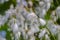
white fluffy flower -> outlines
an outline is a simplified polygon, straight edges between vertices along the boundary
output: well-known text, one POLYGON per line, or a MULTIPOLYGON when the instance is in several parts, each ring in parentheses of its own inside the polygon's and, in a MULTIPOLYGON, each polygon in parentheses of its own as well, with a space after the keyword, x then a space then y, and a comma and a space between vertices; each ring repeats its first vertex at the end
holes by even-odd
POLYGON ((22 4, 25 6, 27 6, 27 2, 24 0, 22 0, 22 4))
POLYGON ((29 13, 27 16, 27 20, 32 21, 33 21, 38 17, 34 14, 36 13, 31 12, 33 13, 29 13))
POLYGON ((4 25, 5 21, 6 23, 8 18, 5 16, 1 16, 0 14, 0 26, 3 25, 4 25))
POLYGON ((56 11, 52 11, 51 16, 52 20, 56 22, 56 21, 58 18, 58 17, 55 12, 56 11))
POLYGON ((56 14, 60 19, 60 6, 59 7, 58 6, 56 10, 56 14))
POLYGON ((35 37, 33 36, 29 38, 31 39, 29 40, 35 40, 35 37))
POLYGON ((36 30, 33 28, 31 28, 28 32, 29 37, 30 36, 33 35, 36 30))
POLYGON ((26 32, 28 29, 28 25, 29 24, 25 23, 25 28, 26 32))
POLYGON ((27 33, 29 36, 33 35, 35 33, 40 31, 37 25, 36 27, 34 26, 30 26, 30 28, 27 33))
POLYGON ((21 34, 22 33, 19 32, 15 33, 15 40, 19 40, 21 34))
POLYGON ((39 33, 39 38, 43 37, 45 35, 46 31, 45 29, 43 30, 39 33))
POLYGON ((32 6, 33 6, 33 5, 32 1, 28 1, 29 5, 32 6))
POLYGON ((47 27, 51 32, 51 33, 55 35, 56 34, 58 33, 57 29, 58 30, 57 24, 56 26, 53 22, 54 21, 48 21, 47 26, 47 27))
POLYGON ((18 26, 15 22, 14 26, 14 30, 18 30, 18 26))
POLYGON ((41 18, 45 18, 44 17, 46 13, 46 10, 44 9, 40 9, 39 17, 41 18))
POLYGON ((50 0, 45 0, 43 1, 47 3, 48 1, 48 3, 52 1, 50 0))
POLYGON ((40 1, 39 4, 41 8, 45 6, 45 3, 42 1, 40 1))
POLYGON ((42 26, 43 26, 47 23, 46 22, 44 19, 40 18, 39 17, 39 21, 42 26))
POLYGON ((21 2, 20 4, 21 0, 17 0, 17 7, 19 5, 20 6, 21 2))
POLYGON ((17 23, 17 20, 13 18, 9 21, 9 25, 13 32, 13 33, 17 33, 19 31, 19 27, 17 23))
POLYGON ((46 7, 47 12, 50 7, 51 3, 48 3, 47 2, 46 7))
POLYGON ((21 2, 19 1, 21 0, 17 0, 17 3, 21 2))
POLYGON ((47 35, 49 34, 45 34, 45 40, 50 40, 49 36, 47 35))

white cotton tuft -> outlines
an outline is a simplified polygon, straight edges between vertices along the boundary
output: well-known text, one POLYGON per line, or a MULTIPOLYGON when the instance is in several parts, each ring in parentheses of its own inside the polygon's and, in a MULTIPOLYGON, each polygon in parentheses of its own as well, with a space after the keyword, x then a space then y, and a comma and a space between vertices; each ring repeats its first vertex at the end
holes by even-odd
POLYGON ((43 30, 39 33, 39 38, 43 37, 45 35, 46 31, 45 29, 43 30))
POLYGON ((14 34, 16 32, 18 32, 18 25, 16 24, 14 24, 14 27, 12 26, 14 34))
POLYGON ((46 13, 46 10, 44 9, 40 9, 39 17, 41 18, 45 18, 44 17, 46 13))
POLYGON ((49 0, 44 0, 44 2, 49 3, 51 1, 49 0))
POLYGON ((35 37, 33 36, 29 38, 31 39, 29 40, 35 40, 35 37))
POLYGON ((47 33, 45 36, 45 38, 46 40, 50 40, 49 36, 48 35, 47 33))
POLYGON ((36 13, 31 12, 33 13, 29 13, 27 16, 27 20, 32 21, 33 21, 38 17, 34 14, 36 13))
POLYGON ((39 4, 42 8, 44 6, 44 2, 42 1, 40 1, 39 4))
POLYGON ((56 10, 56 14, 60 19, 60 6, 59 7, 58 6, 56 10))
POLYGON ((39 17, 39 21, 42 26, 43 26, 47 23, 46 22, 44 19, 40 18, 39 17))
POLYGON ((53 21, 48 21, 47 25, 46 25, 49 30, 50 30, 52 34, 56 35, 58 33, 57 29, 58 31, 58 26, 53 23, 53 21))

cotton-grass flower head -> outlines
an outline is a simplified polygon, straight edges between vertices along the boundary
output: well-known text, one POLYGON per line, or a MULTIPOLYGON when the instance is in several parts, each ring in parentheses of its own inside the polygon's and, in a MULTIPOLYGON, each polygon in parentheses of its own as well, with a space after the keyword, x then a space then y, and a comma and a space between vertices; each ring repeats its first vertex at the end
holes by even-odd
POLYGON ((19 30, 18 26, 17 21, 16 19, 12 18, 9 23, 10 27, 14 33, 18 32, 19 30))
POLYGON ((57 25, 54 24, 52 20, 48 21, 47 25, 46 25, 49 30, 50 30, 52 34, 56 35, 58 32, 57 33, 58 28, 57 25), (53 30, 53 28, 54 28, 54 29, 53 30))
POLYGON ((27 15, 27 20, 28 20, 31 21, 29 20, 33 21, 38 18, 37 17, 35 14, 35 13, 32 12, 27 15))
POLYGON ((34 9, 37 11, 35 11, 38 16, 38 17, 43 18, 45 17, 43 16, 45 16, 47 11, 49 10, 51 3, 51 1, 49 0, 43 0, 39 1, 39 6, 35 8, 37 9, 34 9))
POLYGON ((45 5, 43 1, 40 1, 39 3, 40 7, 43 7, 45 5))
POLYGON ((58 6, 56 10, 56 14, 60 19, 60 6, 58 6))
POLYGON ((46 25, 46 21, 44 19, 40 18, 39 19, 40 25, 42 26, 46 25))
POLYGON ((32 7, 33 5, 32 1, 28 1, 28 6, 32 7))
POLYGON ((30 38, 30 40, 35 40, 35 36, 32 35, 30 38))
POLYGON ((39 16, 40 18, 44 18, 44 17, 46 14, 46 10, 45 9, 41 9, 39 16))
POLYGON ((50 40, 49 35, 47 34, 45 34, 45 40, 50 40))
POLYGON ((57 14, 56 16, 56 11, 54 11, 56 10, 52 11, 51 16, 50 16, 53 21, 56 22, 58 18, 57 14))
POLYGON ((44 30, 42 30, 39 34, 39 38, 42 38, 45 34, 47 32, 45 28, 44 30))
POLYGON ((3 26, 6 21, 7 23, 8 18, 5 16, 0 16, 0 27, 2 24, 3 26))
POLYGON ((22 4, 27 7, 27 2, 24 0, 22 0, 22 4))

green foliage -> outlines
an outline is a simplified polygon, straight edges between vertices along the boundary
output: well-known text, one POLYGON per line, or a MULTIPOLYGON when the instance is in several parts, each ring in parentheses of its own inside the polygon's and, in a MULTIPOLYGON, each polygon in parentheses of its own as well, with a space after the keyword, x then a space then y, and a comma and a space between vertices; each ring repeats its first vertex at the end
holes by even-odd
POLYGON ((51 11, 50 9, 49 9, 46 14, 44 19, 49 20, 50 19, 51 11))
POLYGON ((24 40, 22 33, 21 32, 20 39, 20 40, 24 40))
POLYGON ((57 19, 57 24, 59 24, 60 26, 60 18, 57 19))

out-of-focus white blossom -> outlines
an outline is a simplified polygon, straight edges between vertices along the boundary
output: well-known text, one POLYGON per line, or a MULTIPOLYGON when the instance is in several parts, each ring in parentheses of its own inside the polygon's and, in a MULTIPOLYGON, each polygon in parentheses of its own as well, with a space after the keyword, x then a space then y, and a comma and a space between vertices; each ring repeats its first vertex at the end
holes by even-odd
POLYGON ((28 35, 33 35, 35 32, 36 31, 35 28, 31 28, 28 32, 28 35))
POLYGON ((17 2, 17 6, 20 6, 22 4, 19 2, 23 2, 20 0, 16 0, 17 2))
POLYGON ((57 29, 58 30, 57 24, 56 26, 53 22, 54 21, 48 21, 47 26, 47 27, 51 32, 51 33, 55 35, 56 34, 58 33, 57 29))
POLYGON ((20 0, 17 0, 17 3, 20 3, 20 0))
POLYGON ((0 40, 6 40, 6 39, 0 36, 0 40))
POLYGON ((56 21, 58 18, 58 17, 55 12, 56 11, 52 11, 52 12, 51 16, 52 20, 56 22, 56 21))
POLYGON ((50 7, 51 3, 46 3, 46 5, 45 10, 48 11, 50 7))
POLYGON ((19 40, 19 38, 21 34, 22 33, 18 32, 16 33, 15 34, 15 40, 19 40))
POLYGON ((39 38, 41 38, 45 35, 46 31, 45 29, 43 30, 39 33, 39 38))
POLYGON ((33 6, 33 5, 32 1, 28 1, 29 5, 32 6, 33 6))
POLYGON ((28 25, 29 24, 25 23, 25 30, 28 31, 28 25))
POLYGON ((47 35, 49 34, 45 34, 45 40, 50 40, 49 36, 47 35))
POLYGON ((30 39, 31 40, 35 40, 35 36, 31 36, 30 39))
POLYGON ((39 19, 40 23, 43 27, 46 23, 46 21, 44 19, 40 18, 39 19))
POLYGON ((17 31, 18 31, 18 26, 15 22, 14 26, 14 30, 17 31))
POLYGON ((58 40, 60 40, 60 32, 58 35, 58 40))
POLYGON ((42 9, 40 15, 38 15, 42 18, 44 18, 45 14, 46 14, 46 10, 44 9, 42 9))
POLYGON ((36 13, 31 13, 27 15, 27 19, 29 20, 33 20, 32 21, 38 17, 34 14, 36 13))
POLYGON ((42 0, 47 3, 48 1, 48 3, 52 0, 42 0))
POLYGON ((60 19, 60 6, 58 6, 56 10, 56 14, 60 19))
POLYGON ((40 7, 43 7, 45 5, 43 1, 40 1, 39 3, 40 7))
POLYGON ((25 6, 27 6, 27 2, 24 0, 22 0, 22 4, 25 6))
POLYGON ((2 24, 3 26, 6 21, 7 23, 7 17, 5 16, 1 16, 0 14, 0 27, 2 24))
POLYGON ((47 10, 43 9, 40 8, 38 15, 40 18, 44 18, 45 14, 46 16, 46 11, 47 10))

